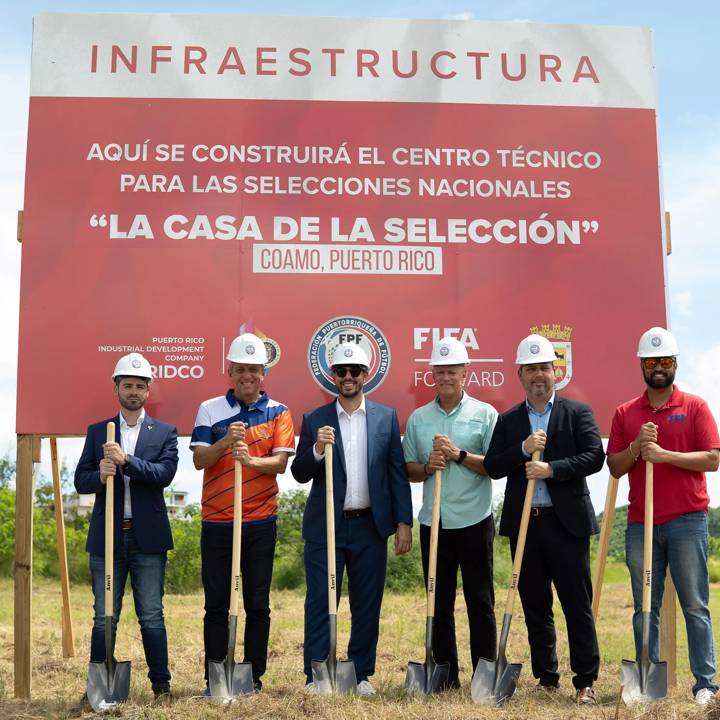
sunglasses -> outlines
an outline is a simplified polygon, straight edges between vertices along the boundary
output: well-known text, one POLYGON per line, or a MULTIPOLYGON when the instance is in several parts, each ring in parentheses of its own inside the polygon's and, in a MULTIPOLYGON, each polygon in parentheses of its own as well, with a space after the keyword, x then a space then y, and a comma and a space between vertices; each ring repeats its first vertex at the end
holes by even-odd
POLYGON ((650 370, 655 368, 658 363, 662 369, 667 370, 673 367, 675 361, 675 357, 654 357, 652 358, 644 358, 642 362, 645 369, 650 370))
POLYGON ((339 378, 343 378, 349 373, 352 378, 358 378, 363 371, 363 367, 352 365, 354 366, 333 367, 333 373, 339 378))

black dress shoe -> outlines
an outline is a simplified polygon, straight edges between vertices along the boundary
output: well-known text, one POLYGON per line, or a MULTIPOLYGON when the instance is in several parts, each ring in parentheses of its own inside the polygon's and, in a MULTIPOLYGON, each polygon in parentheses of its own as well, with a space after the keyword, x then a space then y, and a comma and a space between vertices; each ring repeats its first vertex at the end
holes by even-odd
POLYGON ((152 688, 155 702, 169 702, 172 698, 171 688, 169 683, 162 683, 158 684, 153 684, 152 688))
POLYGON ((87 712, 93 711, 88 698, 86 691, 78 702, 69 709, 70 715, 74 717, 79 716, 87 712))

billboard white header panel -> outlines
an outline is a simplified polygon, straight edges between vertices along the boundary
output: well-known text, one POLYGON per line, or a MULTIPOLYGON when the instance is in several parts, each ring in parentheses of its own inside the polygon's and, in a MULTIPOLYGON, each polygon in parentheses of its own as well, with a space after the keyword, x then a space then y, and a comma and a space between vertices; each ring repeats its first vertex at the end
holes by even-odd
POLYGON ((656 107, 652 31, 644 28, 539 24, 520 22, 480 22, 364 18, 258 17, 205 15, 73 14, 43 13, 35 16, 31 95, 51 97, 118 97, 354 101, 600 107, 647 109, 656 107))

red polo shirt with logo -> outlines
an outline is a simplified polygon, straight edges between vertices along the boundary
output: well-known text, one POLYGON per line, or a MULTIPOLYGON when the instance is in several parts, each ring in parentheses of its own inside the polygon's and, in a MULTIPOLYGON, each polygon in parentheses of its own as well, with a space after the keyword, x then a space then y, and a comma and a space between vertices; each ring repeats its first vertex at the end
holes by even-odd
MULTIPOLYGON (((619 406, 614 413, 607 450, 608 454, 624 451, 636 437, 642 424, 653 421, 658 427, 658 443, 663 449, 680 452, 700 451, 720 448, 720 438, 717 425, 705 401, 695 395, 684 393, 675 386, 669 402, 655 410, 649 402, 647 391, 641 396, 619 406)), ((666 523, 684 514, 699 511, 707 511, 709 500, 704 473, 681 469, 667 463, 657 463, 654 467, 654 524, 658 525, 666 523)), ((644 522, 645 472, 645 462, 639 459, 629 472, 629 501, 628 522, 644 522)))

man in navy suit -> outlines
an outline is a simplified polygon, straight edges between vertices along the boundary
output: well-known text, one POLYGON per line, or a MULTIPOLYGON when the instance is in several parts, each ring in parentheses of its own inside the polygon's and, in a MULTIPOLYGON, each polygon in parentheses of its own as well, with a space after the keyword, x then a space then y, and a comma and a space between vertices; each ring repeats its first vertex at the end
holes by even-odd
POLYGON ((311 661, 327 658, 329 647, 324 455, 326 444, 336 445, 333 457, 333 486, 335 503, 337 586, 339 595, 345 568, 348 574, 348 591, 352 620, 348 656, 354 662, 359 695, 371 696, 376 692, 367 678, 374 673, 380 614, 387 564, 387 538, 395 533, 395 554, 406 554, 411 548, 412 502, 401 443, 398 419, 394 409, 365 399, 362 387, 368 376, 369 362, 363 349, 356 343, 344 343, 335 350, 331 367, 338 394, 338 400, 304 415, 297 453, 291 468, 294 477, 302 484, 313 480, 303 519, 304 556, 306 575, 304 669, 307 679, 306 692, 317 691, 312 681, 311 661))
POLYGON ((162 602, 167 551, 174 547, 163 492, 175 475, 178 460, 176 428, 147 416, 144 410, 152 377, 150 365, 141 354, 131 353, 118 360, 113 376, 120 412, 112 418, 89 426, 83 451, 75 472, 75 488, 80 493, 96 495, 86 547, 89 553, 94 599, 94 623, 91 636, 91 662, 105 662, 104 611, 104 536, 105 485, 107 476, 114 475, 114 602, 113 633, 116 632, 126 580, 129 573, 153 692, 156 697, 169 696, 171 675, 169 671, 167 641, 162 602), (106 443, 107 422, 115 422, 116 442, 106 443))
POLYGON ((557 356, 551 342, 541 335, 530 335, 520 342, 517 353, 518 377, 525 391, 525 400, 499 416, 484 461, 485 470, 492 479, 507 478, 499 532, 510 539, 511 551, 514 558, 528 480, 535 481, 526 545, 518 587, 527 625, 533 675, 539 680, 538 688, 549 692, 558 691, 559 682, 552 586, 556 589, 566 620, 575 693, 578 704, 593 704, 595 700, 592 686, 598 675, 600 659, 592 609, 592 590, 589 562, 589 539, 599 530, 585 477, 600 471, 604 462, 604 453, 598 429, 589 406, 560 396, 555 391, 554 362, 557 356), (531 457, 537 450, 541 458, 535 462, 531 457))

